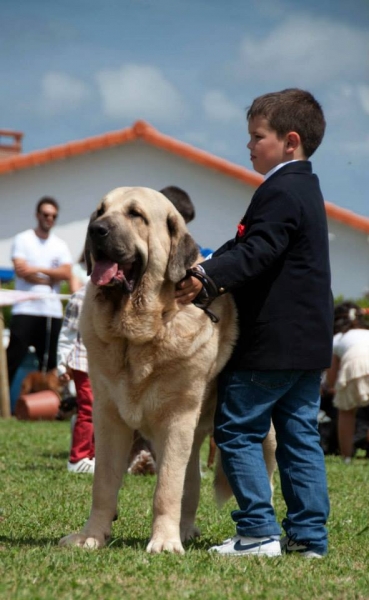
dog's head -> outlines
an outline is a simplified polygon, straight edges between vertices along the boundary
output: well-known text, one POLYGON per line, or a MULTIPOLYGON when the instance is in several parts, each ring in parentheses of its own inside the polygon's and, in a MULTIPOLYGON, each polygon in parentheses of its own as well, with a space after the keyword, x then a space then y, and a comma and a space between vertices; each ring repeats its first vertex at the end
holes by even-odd
POLYGON ((185 276, 186 269, 194 263, 198 255, 198 248, 188 232, 182 217, 169 200, 159 192, 144 187, 122 187, 109 192, 103 199, 91 217, 88 229, 86 243, 86 260, 92 284, 102 287, 119 287, 123 293, 132 294, 146 272, 159 280, 177 282, 185 276))

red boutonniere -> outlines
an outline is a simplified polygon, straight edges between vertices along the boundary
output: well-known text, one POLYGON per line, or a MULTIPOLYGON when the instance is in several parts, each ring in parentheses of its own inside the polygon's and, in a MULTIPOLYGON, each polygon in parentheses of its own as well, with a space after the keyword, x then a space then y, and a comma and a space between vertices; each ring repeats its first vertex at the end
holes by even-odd
POLYGON ((241 237, 245 234, 246 227, 245 225, 240 223, 237 228, 238 232, 238 236, 241 237))

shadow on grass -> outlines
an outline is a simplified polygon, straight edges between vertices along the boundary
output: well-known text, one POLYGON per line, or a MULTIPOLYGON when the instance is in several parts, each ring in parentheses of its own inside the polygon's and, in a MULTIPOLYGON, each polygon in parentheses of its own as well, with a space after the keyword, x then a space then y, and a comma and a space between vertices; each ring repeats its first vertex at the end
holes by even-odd
POLYGON ((108 542, 107 547, 110 549, 120 548, 123 549, 128 547, 132 549, 145 551, 149 540, 148 538, 143 539, 141 538, 128 537, 126 538, 121 537, 117 538, 113 538, 108 542))
MULTIPOLYGON (((128 537, 126 538, 121 537, 117 538, 112 538, 110 542, 107 545, 107 547, 112 549, 117 548, 123 549, 128 547, 132 549, 146 551, 146 548, 149 542, 149 538, 142 539, 138 538, 128 537)), ((201 538, 196 538, 196 539, 183 543, 184 550, 197 550, 195 551, 203 550, 207 551, 214 542, 212 542, 208 539, 201 538)))
POLYGON ((28 464, 17 467, 18 471, 36 471, 40 470, 45 471, 45 470, 52 471, 60 471, 62 467, 58 464, 53 465, 49 464, 39 463, 31 463, 33 464, 28 464))
POLYGON ((211 546, 214 546, 214 539, 212 539, 204 537, 199 537, 191 540, 183 544, 185 550, 203 550, 207 551, 211 546))
POLYGON ((56 453, 52 453, 42 452, 37 455, 43 459, 55 461, 56 464, 49 464, 42 462, 43 463, 31 462, 27 463, 18 467, 19 470, 60 470, 61 466, 66 467, 66 463, 69 457, 69 451, 64 451, 56 453), (61 463, 57 463, 56 461, 63 461, 63 466, 61 463))
MULTIPOLYGON (((57 547, 62 536, 54 538, 17 537, 0 535, 0 544, 6 544, 11 547, 37 547, 52 546, 57 547)), ((149 542, 149 538, 127 537, 123 537, 112 537, 106 544, 105 548, 112 549, 121 549, 128 548, 145 551, 149 542)), ((184 548, 187 550, 208 550, 210 546, 214 545, 214 541, 206 537, 199 537, 183 543, 184 548)))
MULTIPOLYGON (((40 547, 50 546, 57 547, 62 536, 55 538, 49 538, 15 537, 1 536, 0 534, 0 545, 6 545, 9 547, 40 547)), ((149 541, 148 537, 144 539, 140 538, 112 538, 104 548, 111 549, 118 549, 131 548, 137 550, 141 550, 145 551, 149 541)), ((72 548, 72 546, 65 546, 64 549, 72 548)))
POLYGON ((63 452, 56 453, 52 453, 52 454, 44 452, 45 453, 43 453, 39 455, 45 458, 49 458, 51 457, 54 459, 59 459, 64 460, 69 458, 69 452, 67 451, 61 451, 63 452))
POLYGON ((59 538, 55 539, 49 538, 35 538, 29 537, 19 538, 4 536, 0 536, 0 544, 6 544, 11 547, 25 547, 29 546, 34 547, 57 546, 58 544, 59 538))

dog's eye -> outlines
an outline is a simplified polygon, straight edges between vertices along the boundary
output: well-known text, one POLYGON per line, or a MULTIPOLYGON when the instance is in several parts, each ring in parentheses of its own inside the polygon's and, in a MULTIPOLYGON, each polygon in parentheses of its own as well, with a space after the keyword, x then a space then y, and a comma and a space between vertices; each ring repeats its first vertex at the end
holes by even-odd
POLYGON ((98 218, 104 214, 104 205, 101 205, 99 209, 98 209, 96 214, 98 218))
POLYGON ((141 213, 139 212, 135 209, 131 208, 128 213, 130 217, 135 218, 143 218, 141 213))
POLYGON ((146 224, 148 224, 148 222, 145 216, 135 208, 130 208, 128 212, 128 216, 133 219, 140 219, 146 224))

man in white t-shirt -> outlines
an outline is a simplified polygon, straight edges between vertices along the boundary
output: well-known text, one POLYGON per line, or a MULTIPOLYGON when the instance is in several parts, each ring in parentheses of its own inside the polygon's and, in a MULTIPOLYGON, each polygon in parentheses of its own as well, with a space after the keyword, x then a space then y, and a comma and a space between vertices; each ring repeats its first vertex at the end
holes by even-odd
POLYGON ((16 235, 13 242, 11 254, 16 276, 15 285, 16 290, 39 293, 43 295, 43 298, 19 302, 13 305, 10 329, 10 339, 7 352, 9 383, 11 383, 17 370, 27 353, 29 346, 34 346, 39 363, 39 368, 49 370, 56 367, 56 357, 58 337, 62 322, 63 311, 61 302, 57 296, 62 280, 70 280, 72 258, 66 243, 54 234, 51 230, 58 216, 59 206, 54 198, 46 196, 39 200, 36 207, 36 213, 37 225, 35 229, 30 229, 16 235))

